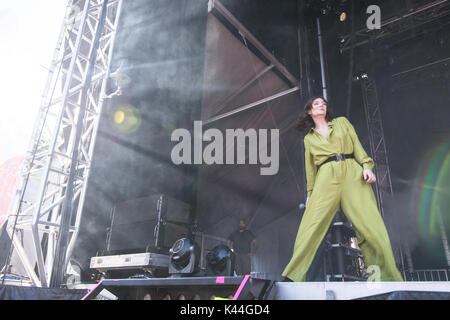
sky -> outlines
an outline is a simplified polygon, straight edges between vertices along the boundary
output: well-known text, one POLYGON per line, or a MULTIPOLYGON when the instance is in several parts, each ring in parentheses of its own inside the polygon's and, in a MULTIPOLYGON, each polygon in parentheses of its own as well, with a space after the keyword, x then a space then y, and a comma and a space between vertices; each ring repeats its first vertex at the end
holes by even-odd
POLYGON ((0 91, 1 98, 0 111, 0 165, 14 157, 23 156, 27 150, 35 120, 37 116, 42 92, 47 78, 49 68, 63 20, 68 0, 1 0, 0 7, 0 91))

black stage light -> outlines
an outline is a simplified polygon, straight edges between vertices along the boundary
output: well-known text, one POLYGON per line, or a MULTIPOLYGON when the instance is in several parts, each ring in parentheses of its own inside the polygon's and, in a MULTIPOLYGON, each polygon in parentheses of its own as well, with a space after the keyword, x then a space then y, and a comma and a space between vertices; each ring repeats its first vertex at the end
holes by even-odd
POLYGON ((173 275, 190 274, 198 272, 200 254, 200 250, 198 245, 192 240, 188 238, 184 238, 177 240, 169 251, 169 273, 173 275))
POLYGON ((233 276, 234 272, 235 264, 235 255, 233 251, 231 251, 229 247, 225 245, 218 245, 211 250, 206 256, 206 266, 208 275, 212 275, 233 276))

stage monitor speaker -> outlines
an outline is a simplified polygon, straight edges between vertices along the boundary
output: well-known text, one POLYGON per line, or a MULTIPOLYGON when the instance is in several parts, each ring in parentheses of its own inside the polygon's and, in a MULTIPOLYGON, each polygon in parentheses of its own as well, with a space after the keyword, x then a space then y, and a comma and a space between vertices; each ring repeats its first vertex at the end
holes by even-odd
POLYGON ((108 231, 107 246, 107 251, 109 254, 139 252, 150 252, 167 253, 170 248, 177 239, 190 236, 193 221, 192 210, 188 204, 164 195, 158 194, 145 197, 121 202, 115 205, 112 212, 110 227, 108 231))

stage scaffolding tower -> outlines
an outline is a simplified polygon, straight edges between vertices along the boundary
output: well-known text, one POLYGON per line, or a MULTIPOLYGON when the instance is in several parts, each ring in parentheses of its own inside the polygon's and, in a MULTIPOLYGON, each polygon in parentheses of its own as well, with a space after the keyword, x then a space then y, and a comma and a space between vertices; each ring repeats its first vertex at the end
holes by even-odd
POLYGON ((12 243, 4 273, 8 270, 13 254, 21 264, 32 285, 40 287, 60 287, 78 234, 99 120, 106 97, 105 93, 116 33, 122 4, 122 0, 69 0, 67 6, 65 16, 49 70, 31 140, 22 166, 13 204, 10 209, 7 230, 12 243))
MULTIPOLYGON (((380 107, 378 99, 376 81, 366 73, 364 73, 358 76, 361 85, 364 108, 365 112, 368 131, 370 153, 375 161, 376 165, 374 169, 376 174, 377 179, 374 185, 376 198, 381 215, 385 218, 385 208, 387 203, 392 203, 394 198, 392 183, 385 140, 380 107)), ((409 269, 412 269, 412 261, 408 248, 402 248, 405 244, 399 246, 402 271, 405 270, 403 258, 403 249, 406 249, 406 256, 409 269)))

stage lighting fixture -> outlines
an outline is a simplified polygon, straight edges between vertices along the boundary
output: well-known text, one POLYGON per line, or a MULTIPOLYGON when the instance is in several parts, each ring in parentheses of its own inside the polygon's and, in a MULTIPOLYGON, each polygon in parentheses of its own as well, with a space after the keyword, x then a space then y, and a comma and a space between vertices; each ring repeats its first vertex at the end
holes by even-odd
POLYGON ((122 95, 122 89, 127 87, 130 83, 131 81, 131 77, 127 74, 126 70, 129 69, 128 62, 128 60, 124 59, 120 61, 120 64, 116 71, 115 71, 110 74, 110 78, 115 81, 116 85, 116 91, 106 96, 106 98, 111 98, 114 96, 118 96, 122 95))
POLYGON ((345 21, 347 17, 346 12, 342 12, 340 15, 340 21, 343 22, 345 21))
POLYGON ((128 69, 128 60, 124 59, 120 61, 120 64, 116 71, 110 74, 111 79, 112 79, 118 82, 118 84, 119 84, 123 86, 128 84, 132 81, 131 80, 130 76, 126 73, 126 69, 128 69))
POLYGON ((198 245, 192 240, 188 238, 183 238, 178 240, 177 240, 169 251, 169 274, 176 275, 186 274, 190 274, 198 272, 200 254, 200 250, 198 245))
POLYGON ((218 245, 209 252, 206 257, 206 262, 207 274, 214 275, 233 276, 234 272, 235 262, 235 255, 233 251, 231 251, 229 247, 225 245, 218 245))

